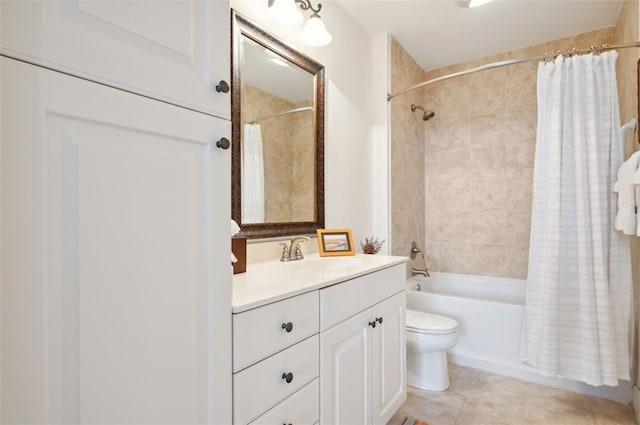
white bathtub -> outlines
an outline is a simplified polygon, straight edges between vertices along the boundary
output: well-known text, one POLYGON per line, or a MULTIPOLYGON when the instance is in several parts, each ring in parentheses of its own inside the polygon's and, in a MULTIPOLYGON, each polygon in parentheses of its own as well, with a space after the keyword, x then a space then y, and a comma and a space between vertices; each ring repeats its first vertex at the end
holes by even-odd
POLYGON ((433 272, 430 277, 416 276, 407 281, 407 308, 434 313, 453 318, 458 321, 458 344, 447 353, 450 362, 519 378, 530 381, 627 403, 631 402, 631 383, 625 382, 617 387, 596 387, 578 382, 560 378, 552 379, 541 376, 532 368, 520 362, 520 347, 523 328, 526 281, 517 279, 433 272))

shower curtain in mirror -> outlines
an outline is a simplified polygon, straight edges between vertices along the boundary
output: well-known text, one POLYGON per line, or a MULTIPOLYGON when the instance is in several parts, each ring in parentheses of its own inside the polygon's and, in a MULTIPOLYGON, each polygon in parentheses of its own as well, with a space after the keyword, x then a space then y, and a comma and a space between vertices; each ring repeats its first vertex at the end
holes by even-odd
POLYGON ((613 188, 617 171, 623 159, 615 70, 616 51, 603 54, 556 58, 553 62, 538 64, 538 118, 534 173, 534 184, 524 339, 522 346, 522 359, 543 375, 551 377, 561 376, 595 385, 618 385, 618 379, 629 379, 630 357, 630 329, 632 294, 630 251, 628 243, 613 227, 616 206, 613 188))
POLYGON ((243 131, 242 162, 242 223, 261 223, 265 222, 265 201, 263 147, 260 124, 245 124, 243 131))

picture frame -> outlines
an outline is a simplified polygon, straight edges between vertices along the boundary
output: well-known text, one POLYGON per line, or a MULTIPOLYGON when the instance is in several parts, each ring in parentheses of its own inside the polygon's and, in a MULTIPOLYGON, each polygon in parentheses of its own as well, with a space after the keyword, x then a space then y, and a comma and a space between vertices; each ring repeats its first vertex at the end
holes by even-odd
POLYGON ((351 256, 355 255, 355 249, 352 236, 351 229, 317 229, 318 252, 321 257, 334 256, 351 256))

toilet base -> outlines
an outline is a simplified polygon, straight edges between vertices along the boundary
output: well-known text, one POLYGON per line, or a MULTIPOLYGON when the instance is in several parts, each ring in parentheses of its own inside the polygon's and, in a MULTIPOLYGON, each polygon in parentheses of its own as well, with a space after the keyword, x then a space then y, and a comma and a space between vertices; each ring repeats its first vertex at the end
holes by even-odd
POLYGON ((447 364, 446 351, 427 353, 407 353, 407 385, 425 390, 436 391, 443 391, 447 389, 450 384, 447 364))

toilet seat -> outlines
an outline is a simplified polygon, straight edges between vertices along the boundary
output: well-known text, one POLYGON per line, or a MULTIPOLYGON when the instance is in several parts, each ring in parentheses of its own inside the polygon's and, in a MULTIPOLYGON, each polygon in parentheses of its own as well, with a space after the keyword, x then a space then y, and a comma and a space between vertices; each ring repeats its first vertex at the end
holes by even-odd
POLYGON ((406 309, 406 330, 411 332, 427 334, 443 334, 455 332, 458 324, 457 321, 451 318, 415 310, 406 309))

